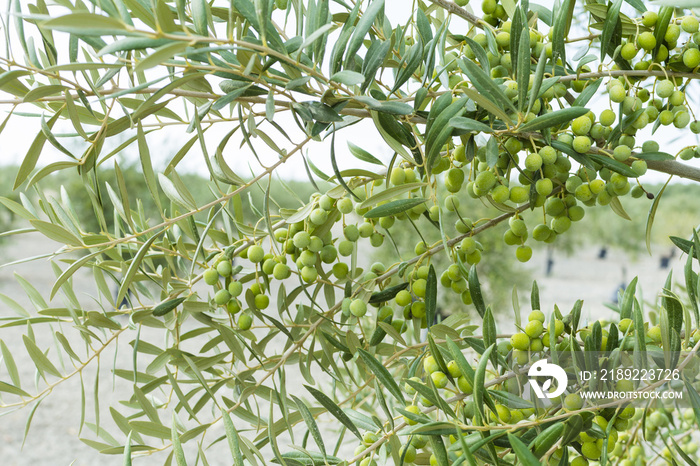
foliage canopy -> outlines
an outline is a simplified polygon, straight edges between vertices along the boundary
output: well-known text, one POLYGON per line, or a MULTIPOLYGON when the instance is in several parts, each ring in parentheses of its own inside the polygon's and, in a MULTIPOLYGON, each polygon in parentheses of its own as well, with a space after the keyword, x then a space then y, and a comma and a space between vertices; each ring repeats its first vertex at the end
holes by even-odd
POLYGON ((638 179, 649 170, 700 182, 700 171, 684 162, 700 154, 695 145, 667 154, 651 136, 656 130, 700 133, 688 96, 700 61, 698 20, 668 6, 652 12, 642 0, 558 1, 552 10, 529 1, 484 0, 478 17, 464 1, 416 0, 407 19, 382 0, 152 0, 11 1, 6 52, 0 59, 0 87, 8 113, 1 125, 28 115, 41 123, 14 178, 15 198, 1 197, 0 203, 27 224, 10 235, 34 230, 63 245, 51 258, 57 280, 47 294, 21 279, 36 310, 13 305, 14 315, 2 315, 3 329, 26 328, 22 343, 37 369, 38 389, 20 379, 12 353, 2 341, 1 408, 35 407, 54 387, 100 361, 102 350, 125 340, 131 345, 132 365, 112 368, 115 375, 133 384, 133 392, 105 418, 96 399, 88 445, 110 455, 163 455, 165 463, 204 463, 212 444, 228 443, 234 464, 488 464, 635 464, 698 456, 690 428, 700 413, 696 362, 690 349, 700 346, 697 273, 693 269, 699 240, 673 240, 688 256, 682 292, 675 293, 670 277, 654 308, 643 313, 632 282, 621 300, 617 314, 583 327, 581 301, 570 311, 540 309, 538 287, 533 284, 528 322, 523 321, 515 298, 515 334, 501 335, 478 277, 486 238, 500 225, 504 242, 521 262, 531 259, 533 242, 553 243, 592 209, 607 208, 626 218, 621 197, 654 199, 646 222, 648 239, 663 190, 654 195, 638 179), (585 405, 578 392, 596 385, 576 374, 618 362, 628 352, 634 368, 659 367, 683 376, 646 384, 612 383, 611 391, 685 389, 687 394, 684 416, 668 422, 673 403, 585 405), (548 357, 570 373, 565 393, 542 406, 522 395, 530 363, 548 357), (67 191, 44 192, 47 175, 77 171, 93 212, 77 212, 67 191), (366 264, 367 248, 394 241, 392 231, 410 231, 415 245, 382 263, 366 264), (318 192, 303 198, 275 174, 286 164, 302 165, 318 192), (119 156, 135 147, 149 201, 135 197, 119 156), (206 192, 192 185, 178 167, 193 158, 204 163, 212 179, 206 192), (394 154, 387 164, 355 140, 369 126, 394 154), (86 270, 92 275, 98 292, 88 304, 77 299, 71 277, 86 270), (474 310, 437 318, 438 304, 449 293, 474 310), (327 149, 328 174, 311 162, 308 150, 327 149), (487 214, 464 210, 466 198, 480 199, 487 214), (174 154, 163 154, 164 138, 185 141, 174 154), (237 169, 242 152, 250 154, 251 173, 237 169), (37 339, 34 328, 50 328, 53 342, 37 339), (435 243, 423 239, 425 230, 438 233, 435 243), (435 269, 436 253, 450 262, 435 269), (354 140, 341 149, 336 137, 354 140), (332 418, 339 429, 322 428, 332 418))

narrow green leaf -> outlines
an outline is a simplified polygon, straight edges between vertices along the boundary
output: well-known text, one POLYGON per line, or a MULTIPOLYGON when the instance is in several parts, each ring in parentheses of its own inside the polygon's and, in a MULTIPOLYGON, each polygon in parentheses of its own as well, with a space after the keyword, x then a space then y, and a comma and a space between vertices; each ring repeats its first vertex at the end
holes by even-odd
POLYGON ((695 416, 694 416, 696 424, 700 427, 700 396, 694 386, 684 377, 684 381, 690 400, 692 409, 693 409, 695 416))
POLYGON ((222 414, 226 435, 233 459, 234 466, 244 466, 238 433, 231 419, 228 411, 224 410, 222 414))
POLYGON ((175 416, 175 412, 172 413, 171 437, 173 448, 173 454, 175 458, 177 466, 187 466, 187 464, 181 442, 179 434, 177 430, 177 426, 175 416))
POLYGON ((448 125, 456 129, 458 129, 476 133, 481 132, 488 133, 492 133, 493 129, 486 124, 466 117, 454 117, 449 120, 448 125))
POLYGON ((80 36, 124 35, 131 33, 132 29, 120 20, 101 15, 81 12, 82 13, 74 13, 50 19, 41 23, 43 28, 66 32, 80 36))
POLYGON ((82 246, 82 242, 72 233, 68 230, 58 225, 39 220, 30 220, 30 222, 36 229, 38 231, 48 238, 63 244, 79 247, 82 246))
POLYGON ((59 371, 32 340, 26 335, 22 335, 23 341, 29 355, 39 371, 42 373, 47 372, 59 378, 62 377, 59 371))
POLYGON ((528 88, 531 74, 530 70, 531 52, 530 47, 529 28, 523 28, 522 31, 519 43, 517 71, 518 97, 518 108, 521 113, 526 108, 528 88))
MULTIPOLYGON (((365 81, 365 77, 360 73, 348 70, 343 70, 331 76, 330 80, 336 82, 350 86, 361 84, 365 81)), ((330 24, 327 26, 331 26, 330 24)))
POLYGON ((100 250, 93 253, 87 255, 74 262, 58 277, 52 288, 50 295, 50 299, 54 299, 53 298, 63 284, 78 270, 86 263, 95 257, 103 253, 105 251, 100 250))
POLYGON ((325 459, 327 455, 323 439, 317 424, 311 412, 306 404, 296 396, 289 394, 294 401, 310 433, 325 459))
POLYGON ((651 233, 657 210, 661 199, 665 190, 672 178, 672 175, 660 190, 655 197, 653 202, 650 208, 647 218, 645 235, 647 250, 651 256, 651 233))
POLYGON ((511 409, 529 409, 535 407, 532 402, 525 399, 518 395, 508 392, 501 390, 488 390, 489 395, 501 404, 506 406, 511 409))
POLYGON ((692 263, 694 255, 694 246, 691 246, 686 261, 684 269, 684 275, 686 288, 689 300, 693 309, 696 325, 700 326, 700 309, 698 305, 697 273, 696 275, 692 269, 692 263))
POLYGON ((251 88, 252 84, 246 84, 229 92, 225 95, 216 100, 212 105, 212 110, 217 111, 222 109, 237 99, 242 96, 251 88))
POLYGON ((472 298, 473 303, 477 311, 482 318, 484 317, 486 311, 486 307, 483 299, 482 292, 475 264, 470 269, 468 277, 469 290, 472 298))
POLYGON ((393 131, 391 131, 386 127, 384 118, 392 118, 393 123, 398 124, 392 117, 374 110, 370 110, 370 113, 377 129, 384 140, 394 151, 403 157, 406 161, 414 161, 403 145, 397 140, 393 131))
POLYGON ((179 205, 191 211, 198 209, 190 193, 186 192, 169 178, 161 173, 158 173, 158 177, 159 183, 163 191, 170 200, 179 205))
POLYGON ((162 211, 159 193, 157 187, 156 178, 154 173, 149 150, 143 129, 142 124, 139 122, 137 129, 138 148, 140 157, 142 171, 149 191, 159 211, 162 211))
POLYGON ((340 407, 331 400, 328 396, 316 389, 307 385, 303 385, 319 403, 325 407, 331 415, 332 415, 337 419, 355 435, 360 440, 362 440, 362 436, 355 425, 346 414, 342 411, 340 407))
MULTIPOLYGON (((603 28, 600 39, 600 43, 606 45, 601 47, 601 62, 605 59, 606 52, 609 50, 608 43, 612 40, 615 29, 621 26, 620 17, 619 17, 622 4, 622 0, 613 0, 608 6, 603 28)), ((612 43, 613 47, 617 45, 612 43)))
POLYGON ((2 355, 2 359, 9 375, 14 385, 21 388, 21 383, 18 370, 16 364, 12 355, 4 341, 0 340, 0 351, 2 355))
POLYGON ((160 234, 154 234, 141 246, 132 260, 130 265, 125 275, 122 280, 117 294, 116 303, 121 303, 126 295, 129 288, 139 269, 144 258, 149 251, 152 244, 160 234))
MULTIPOLYGON (((484 347, 488 347, 496 344, 496 338, 497 334, 495 321, 490 306, 486 310, 486 311, 483 317, 483 323, 482 327, 484 347)), ((495 367, 496 365, 496 357, 497 353, 492 353, 492 361, 495 367)))
POLYGON ((153 308, 153 316, 162 316, 167 314, 173 310, 183 302, 186 300, 186 297, 179 297, 181 298, 176 298, 164 301, 153 308))
POLYGON ((208 21, 208 14, 207 9, 206 0, 192 0, 191 2, 192 16, 195 28, 198 34, 204 36, 208 35, 207 25, 208 21))
MULTIPOLYGON (((27 178, 35 167, 43 150, 43 147, 47 139, 43 131, 39 131, 35 137, 30 147, 21 164, 14 182, 13 190, 16 190, 27 178)), ((49 130, 53 128, 61 113, 59 110, 51 118, 46 124, 46 125, 49 130)))
POLYGON ((533 82, 529 96, 527 109, 526 114, 531 111, 540 94, 539 94, 542 83, 545 70, 546 56, 546 49, 543 49, 538 60, 538 63, 533 76, 533 82))
POLYGON ((662 6, 658 12, 657 20, 654 29, 654 36, 656 40, 656 44, 652 56, 657 56, 661 46, 665 40, 665 36, 674 12, 675 8, 674 6, 662 6))
POLYGON ((470 88, 465 88, 461 91, 478 105, 507 124, 512 125, 513 123, 509 116, 501 107, 490 100, 485 96, 481 94, 474 89, 470 88))
POLYGON ((134 69, 135 72, 142 72, 157 66, 162 65, 173 57, 183 52, 188 48, 189 44, 184 41, 178 41, 161 46, 141 60, 138 61, 134 69))
POLYGON ((419 67, 422 61, 424 49, 422 39, 418 36, 416 43, 412 45, 399 65, 400 68, 397 74, 394 85, 392 88, 391 93, 393 93, 409 80, 413 74, 419 67))
MULTIPOLYGON (((442 437, 437 435, 429 435, 429 441, 433 454, 437 462, 438 466, 449 466, 450 464, 445 446, 442 437)), ((459 433, 456 435, 460 435, 459 433)))
POLYGON ((511 101, 486 73, 482 69, 469 59, 458 60, 461 69, 467 74, 475 88, 493 101, 513 112, 517 114, 517 110, 511 101))
POLYGON ((426 183, 418 182, 413 183, 408 183, 392 187, 371 196, 359 204, 361 209, 374 206, 382 202, 389 201, 402 196, 410 192, 426 186, 426 183))
POLYGON ((558 110, 537 117, 529 122, 522 125, 517 129, 521 132, 533 132, 562 125, 562 124, 567 123, 580 116, 584 115, 590 111, 586 108, 578 107, 570 107, 558 110))
POLYGON ((668 153, 664 152, 647 152, 643 153, 639 153, 634 155, 638 159, 649 161, 661 161, 672 160, 676 157, 668 153))
POLYGON ((426 202, 428 200, 424 198, 412 198, 410 199, 401 199, 389 202, 374 208, 367 212, 364 216, 366 218, 379 218, 391 216, 404 212, 426 202))
POLYGON ((585 88, 575 100, 572 106, 585 107, 593 96, 595 96, 603 81, 602 79, 598 79, 594 81, 588 81, 585 88))
POLYGON ((22 102, 34 102, 48 96, 59 94, 65 90, 65 86, 59 85, 43 85, 30 90, 24 97, 22 102))
POLYGON ((348 147, 352 155, 358 159, 362 161, 374 164, 383 166, 384 164, 378 159, 363 149, 349 141, 348 142, 348 147))
POLYGON ((373 81, 375 76, 391 49, 392 41, 388 40, 382 41, 376 40, 371 43, 362 64, 362 73, 365 78, 364 82, 361 87, 361 91, 363 94, 373 81))
POLYGON ((370 298, 369 303, 372 304, 382 303, 388 301, 392 299, 401 291, 409 287, 408 281, 403 283, 386 288, 384 290, 373 293, 370 298))
POLYGON ((460 116, 463 112, 468 100, 467 98, 459 98, 435 116, 433 123, 427 131, 425 146, 426 148, 426 166, 429 173, 431 172, 433 167, 439 158, 439 154, 442 147, 452 135, 453 129, 448 123, 454 116, 460 116))
POLYGON ((507 435, 513 451, 520 462, 525 466, 539 466, 541 465, 540 461, 536 458, 523 442, 517 437, 509 432, 507 435))
POLYGON ((367 366, 388 391, 401 403, 405 403, 403 395, 394 378, 384 366, 373 356, 368 352, 363 349, 359 348, 358 352, 367 366))
POLYGON ((620 319, 632 318, 632 313, 635 296, 638 277, 635 277, 629 284, 625 289, 622 300, 620 306, 620 319))
POLYGON ((614 213, 626 220, 631 221, 631 217, 627 213, 618 197, 616 195, 610 203, 610 206, 614 213))
POLYGON ((345 190, 349 194, 356 199, 359 200, 359 198, 348 186, 344 180, 338 168, 335 151, 335 125, 331 138, 331 161, 333 170, 336 178, 340 184, 345 190))
MULTIPOLYGON (((587 157, 613 171, 621 174, 628 177, 634 178, 638 177, 637 173, 629 166, 610 157, 599 154, 587 154, 587 157)), ((587 110, 585 107, 583 110, 587 110)))
POLYGON ((538 434, 536 438, 530 443, 530 446, 533 450, 534 456, 539 459, 558 441, 560 440, 564 430, 565 430, 565 423, 560 421, 548 427, 538 434))
POLYGON ((488 394, 484 386, 486 370, 490 355, 496 345, 492 345, 487 348, 481 356, 475 372, 473 390, 473 394, 476 411, 475 412, 476 416, 474 421, 475 425, 484 425, 485 419, 484 403, 485 399, 488 394))
POLYGON ((426 317, 428 331, 430 331, 430 326, 434 323, 437 311, 437 297, 438 293, 437 286, 437 279, 434 267, 431 263, 429 270, 427 280, 425 295, 426 317))
POLYGON ((447 345, 453 358, 456 362, 461 373, 466 379, 473 388, 474 384, 475 378, 475 373, 473 368, 469 364, 464 356, 462 352, 457 345, 451 338, 447 337, 447 345))
POLYGON ((25 397, 30 397, 32 396, 20 388, 14 385, 9 384, 5 382, 0 381, 0 392, 8 393, 14 395, 25 397))
POLYGON ((355 56, 363 43, 367 34, 370 30, 378 14, 384 11, 384 0, 373 0, 369 5, 355 27, 353 35, 348 44, 347 50, 344 62, 344 68, 353 68, 352 64, 355 60, 355 56))

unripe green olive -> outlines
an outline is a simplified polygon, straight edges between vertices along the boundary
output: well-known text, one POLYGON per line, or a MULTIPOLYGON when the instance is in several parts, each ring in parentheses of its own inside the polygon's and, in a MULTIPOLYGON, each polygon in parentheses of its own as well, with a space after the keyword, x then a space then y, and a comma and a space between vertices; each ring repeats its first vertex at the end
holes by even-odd
POLYGON ((373 223, 366 222, 359 226, 359 236, 363 238, 369 238, 372 234, 374 232, 374 228, 372 224, 373 223))
POLYGON ((244 312, 244 313, 240 315, 237 324, 239 328, 240 329, 244 331, 248 330, 251 328, 252 324, 252 317, 248 312, 244 312))
POLYGON ((674 90, 668 99, 669 103, 674 106, 680 106, 684 104, 685 102, 685 93, 682 91, 678 90, 674 90))
POLYGON ((440 371, 437 371, 432 373, 431 372, 430 376, 435 386, 439 389, 444 388, 447 386, 448 380, 447 375, 440 371))
POLYGON ((592 122, 591 122, 590 118, 584 115, 573 120, 571 124, 571 127, 574 134, 580 136, 588 134, 592 126, 592 122))
POLYGON ((545 241, 550 236, 552 232, 548 225, 544 224, 541 224, 536 226, 533 230, 532 236, 534 240, 541 241, 545 241))
POLYGON ((214 300, 217 305, 226 305, 231 298, 230 292, 229 294, 228 290, 222 289, 217 292, 214 297, 214 300))
MULTIPOLYGON (((421 412, 419 407, 415 405, 410 405, 405 408, 405 411, 417 415, 419 415, 421 412)), ((416 425, 418 421, 415 421, 404 415, 403 418, 405 422, 409 425, 416 425)))
POLYGON ((315 208, 311 213, 309 217, 309 221, 313 224, 319 226, 326 222, 328 216, 328 212, 319 208, 315 208))
POLYGON ((403 184, 405 181, 405 171, 400 167, 393 167, 390 176, 390 180, 391 184, 395 185, 395 186, 403 184))
POLYGON ((596 460, 600 458, 601 452, 600 448, 597 446, 596 442, 584 442, 581 447, 581 452, 585 458, 596 460))
POLYGON ((345 238, 349 241, 354 242, 358 240, 360 236, 359 230, 357 226, 358 225, 351 224, 346 226, 345 227, 343 231, 345 238))
POLYGON ((251 262, 256 263, 260 263, 264 259, 265 253, 262 247, 257 245, 253 245, 248 248, 247 253, 248 258, 251 262))
POLYGON ((219 280, 219 274, 216 268, 209 268, 203 272, 203 276, 205 283, 211 286, 215 285, 219 280))
POLYGON ((592 147, 592 143, 589 137, 585 136, 576 136, 572 142, 572 146, 575 151, 579 153, 586 153, 592 147))
POLYGON ((566 396, 564 400, 563 405, 564 409, 568 411, 575 411, 581 409, 583 406, 583 401, 580 395, 575 393, 573 393, 566 396))
POLYGON ((567 217, 558 217, 551 220, 551 228, 555 233, 560 234, 564 233, 570 228, 571 224, 571 220, 567 217))
POLYGON ((404 458, 404 463, 412 463, 415 461, 417 453, 415 448, 410 444, 405 444, 400 448, 399 452, 399 456, 404 458))
POLYGON ((517 333, 512 336, 510 341, 513 348, 517 350, 526 351, 530 346, 530 340, 529 336, 525 333, 517 333))
POLYGON ((527 335, 531 338, 536 338, 540 336, 544 330, 542 321, 536 320, 532 320, 527 323, 524 330, 527 335))
POLYGON ((376 248, 382 245, 384 240, 384 235, 383 235, 379 233, 375 232, 370 235, 370 242, 371 246, 376 248))
POLYGON ((520 245, 516 250, 516 257, 518 261, 523 262, 527 262, 531 259, 532 255, 532 250, 529 246, 525 245, 520 245))
POLYGON ((275 279, 279 280, 283 280, 290 277, 291 273, 289 267, 285 264, 281 263, 277 263, 273 269, 273 275, 275 279))
POLYGON ((266 309, 269 305, 270 300, 268 296, 263 294, 262 294, 255 296, 254 301, 255 307, 258 309, 262 310, 266 309))
POLYGON ((353 210, 354 206, 353 205, 353 201, 349 197, 345 197, 345 198, 340 199, 337 204, 338 210, 343 214, 350 214, 353 210))
POLYGON ((318 275, 318 273, 315 267, 311 266, 304 266, 301 270, 301 277, 304 282, 309 283, 313 282, 317 279, 318 275))
POLYGON ((510 201, 516 204, 521 204, 527 202, 529 198, 529 193, 528 189, 523 186, 515 186, 510 188, 510 201))
POLYGON ((411 315, 416 318, 421 319, 426 316, 425 315, 425 303, 422 301, 414 301, 411 305, 411 315))
POLYGON ((352 314, 356 317, 361 317, 365 315, 367 311, 367 307, 365 302, 360 299, 354 299, 350 304, 349 309, 352 314))
POLYGON ((658 325, 656 326, 650 327, 647 331, 647 336, 657 343, 660 343, 662 339, 661 334, 661 329, 658 325))
POLYGON ((649 32, 642 32, 637 38, 637 45, 647 51, 651 51, 655 48, 656 44, 656 39, 653 33, 649 32))
POLYGON ((332 272, 335 277, 342 280, 343 279, 347 277, 349 270, 348 265, 344 263, 340 262, 333 265, 332 272))
POLYGON ((602 111, 599 118, 601 125, 609 127, 610 126, 614 123, 617 118, 616 113, 611 110, 607 109, 602 111))
POLYGON ((227 312, 231 314, 231 315, 235 315, 237 313, 241 310, 241 303, 236 299, 230 299, 226 306, 227 312))

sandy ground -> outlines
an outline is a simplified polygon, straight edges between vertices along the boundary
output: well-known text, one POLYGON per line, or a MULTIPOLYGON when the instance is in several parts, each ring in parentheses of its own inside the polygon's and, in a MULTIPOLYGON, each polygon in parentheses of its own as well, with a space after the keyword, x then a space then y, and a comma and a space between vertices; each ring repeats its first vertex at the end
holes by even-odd
MULTIPOLYGON (((30 409, 0 411, 0 462, 3 466, 106 465, 122 465, 122 457, 101 455, 78 439, 81 391, 79 376, 57 386, 42 402, 34 415, 26 442, 22 445, 25 427, 30 409)), ((623 266, 628 281, 637 275, 646 300, 653 299, 661 289, 669 270, 659 268, 660 255, 669 252, 657 250, 654 257, 642 256, 632 262, 620 251, 609 251, 605 260, 597 259, 597 248, 588 248, 573 256, 556 255, 551 277, 544 276, 546 257, 542 254, 530 263, 533 275, 538 277, 543 310, 548 314, 556 303, 565 315, 579 297, 585 296, 583 319, 594 319, 612 315, 606 305, 623 279, 623 266)), ((116 432, 107 408, 132 392, 130 382, 111 375, 111 367, 115 360, 120 367, 130 367, 132 353, 129 344, 132 335, 105 351, 100 358, 100 383, 98 390, 101 405, 100 424, 109 426, 107 431, 116 432)), ((32 305, 12 274, 19 274, 35 284, 46 299, 55 277, 49 263, 43 260, 0 268, 0 291, 33 312, 32 305)), ((0 328, 0 337, 10 349, 19 368, 23 389, 36 394, 34 365, 25 352, 21 337, 27 327, 0 328)), ((27 234, 0 247, 0 263, 7 263, 22 257, 51 252, 58 244, 27 234)), ((94 364, 83 372, 87 400, 86 421, 95 423, 93 393, 97 370, 94 364)), ((84 273, 74 276, 74 288, 82 302, 88 303, 96 293, 92 278, 84 273)), ((207 449, 207 459, 211 465, 227 465, 231 463, 227 443, 221 442, 207 449)), ((511 307, 497 311, 500 331, 507 332, 513 328, 511 307)), ((166 455, 135 459, 134 464, 162 464, 166 455)), ((529 289, 519 290, 523 316, 529 312, 529 289)), ((51 335, 36 325, 37 339, 45 350, 51 335)), ((670 262, 676 277, 682 278, 683 262, 677 257, 670 262)), ((142 337, 157 344, 162 337, 155 329, 143 332, 142 337)), ((194 465, 193 441, 185 445, 189 463, 194 465)), ((13 313, 6 305, 0 303, 0 319, 13 313)), ((80 436, 95 439, 94 435, 86 424, 80 436)), ((4 364, 0 364, 0 380, 9 379, 4 364)), ((221 426, 216 425, 210 439, 224 434, 221 426)), ((71 372, 70 361, 64 359, 65 368, 58 366, 62 373, 71 372)), ((62 307, 61 298, 56 297, 50 306, 62 307)), ((354 449, 355 442, 350 440, 345 451, 354 449)), ((80 340, 72 340, 75 349, 80 348, 80 340)), ((332 449, 331 436, 327 440, 327 447, 332 449)), ((55 349, 48 354, 56 361, 55 349)), ((52 383, 58 380, 48 375, 48 381, 52 383)), ((119 412, 128 413, 128 409, 121 406, 119 412)), ((118 435, 116 440, 122 443, 124 436, 118 435)), ((42 391, 45 384, 41 380, 38 385, 42 391)))

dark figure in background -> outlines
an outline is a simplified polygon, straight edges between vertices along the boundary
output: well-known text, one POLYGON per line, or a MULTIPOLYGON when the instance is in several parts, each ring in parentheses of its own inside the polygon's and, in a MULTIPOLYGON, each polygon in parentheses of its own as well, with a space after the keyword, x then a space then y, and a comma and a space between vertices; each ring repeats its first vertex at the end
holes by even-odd
POLYGON ((551 276, 554 264, 553 254, 553 250, 550 246, 550 248, 548 248, 547 263, 546 268, 546 275, 547 277, 551 276))
POLYGON ((613 304, 618 304, 619 302, 619 294, 620 292, 624 292, 626 289, 627 284, 626 273, 626 267, 622 267, 622 279, 621 283, 617 286, 614 292, 611 300, 613 304))
POLYGON ((598 254, 598 259, 605 259, 607 255, 607 248, 606 246, 602 246, 598 254))
POLYGON ((661 256, 660 261, 660 269, 665 269, 669 268, 670 261, 675 255, 675 248, 673 248, 668 255, 664 256, 661 256))

